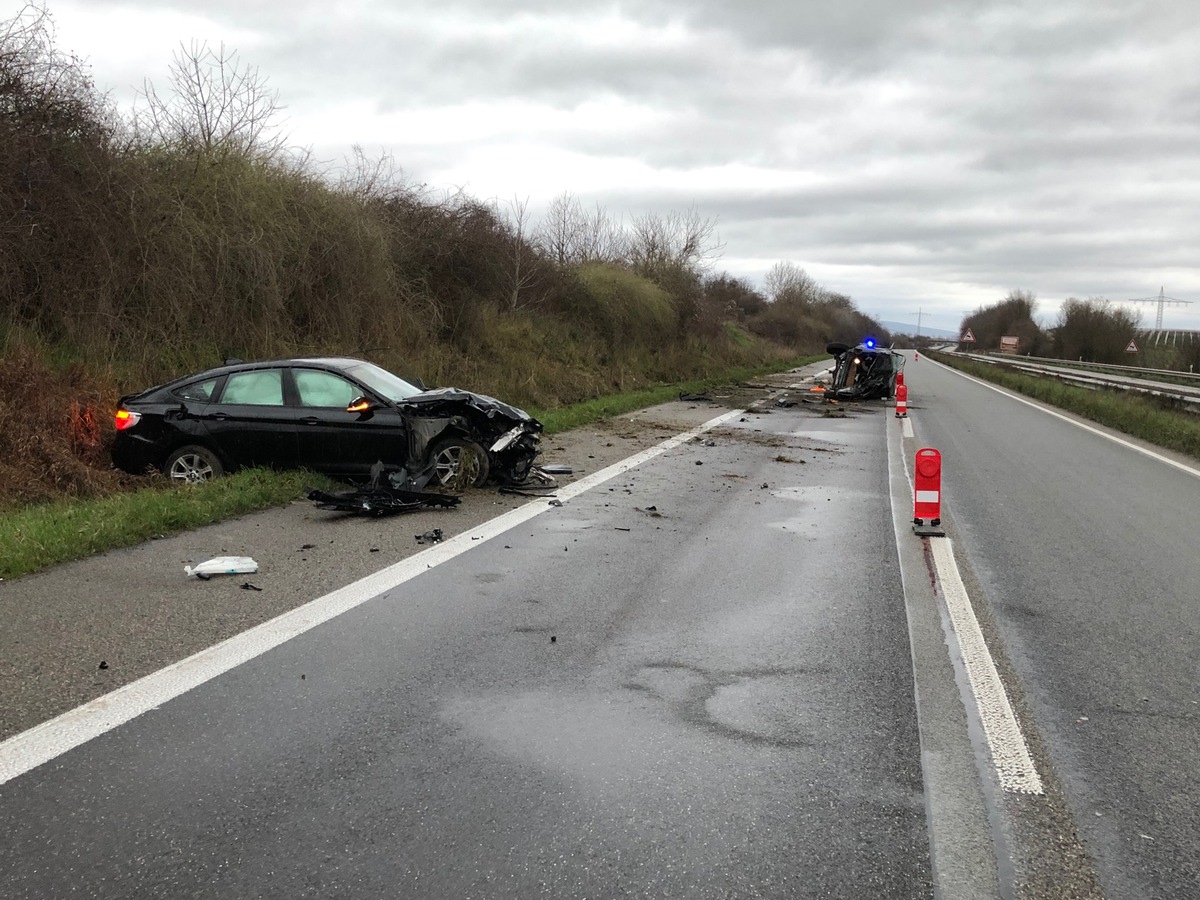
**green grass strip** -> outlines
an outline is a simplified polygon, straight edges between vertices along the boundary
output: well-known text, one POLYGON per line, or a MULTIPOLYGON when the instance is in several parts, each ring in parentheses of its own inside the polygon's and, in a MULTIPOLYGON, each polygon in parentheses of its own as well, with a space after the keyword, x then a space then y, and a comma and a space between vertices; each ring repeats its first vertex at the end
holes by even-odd
POLYGON ((821 355, 798 359, 787 365, 774 364, 726 371, 719 377, 662 385, 608 396, 553 410, 529 410, 541 422, 548 435, 590 424, 608 418, 677 399, 680 393, 702 393, 719 387, 815 362, 828 357, 821 355))
POLYGON ((65 500, 4 513, 0 518, 0 578, 12 578, 56 564, 232 518, 250 512, 280 506, 301 497, 307 487, 327 484, 326 479, 304 472, 275 472, 264 470, 248 470, 200 485, 164 486, 88 500, 65 500))
POLYGON ((1166 449, 1173 450, 1200 460, 1200 420, 1190 413, 1169 407, 1173 401, 1110 389, 1090 389, 1069 385, 1052 378, 1039 378, 1016 372, 1000 364, 985 364, 947 354, 936 354, 937 360, 966 373, 1017 392, 1166 449))

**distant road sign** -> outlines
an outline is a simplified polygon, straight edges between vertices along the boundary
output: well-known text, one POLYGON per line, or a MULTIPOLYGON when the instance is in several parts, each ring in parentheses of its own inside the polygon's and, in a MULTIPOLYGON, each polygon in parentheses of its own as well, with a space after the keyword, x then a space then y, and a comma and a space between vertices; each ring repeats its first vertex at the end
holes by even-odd
POLYGON ((971 342, 975 342, 976 340, 971 329, 969 327, 962 335, 960 338, 960 342, 964 343, 971 342))
POLYGON ((1125 348, 1125 352, 1138 353, 1139 349, 1134 339, 1131 339, 1125 348))

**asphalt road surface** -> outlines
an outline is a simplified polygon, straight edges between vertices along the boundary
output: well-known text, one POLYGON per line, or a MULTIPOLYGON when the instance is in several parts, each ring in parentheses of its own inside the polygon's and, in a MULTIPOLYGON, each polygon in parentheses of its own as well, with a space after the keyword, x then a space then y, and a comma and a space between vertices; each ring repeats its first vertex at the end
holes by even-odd
POLYGON ((893 529, 887 512, 886 408, 878 407, 831 420, 809 407, 738 417, 556 506, 471 547, 467 551, 0 787, 0 895, 7 897, 382 897, 929 897, 932 887, 910 656, 893 529))
POLYGON ((0 745, 0 897, 595 897, 1144 898, 1200 896, 1197 750, 1197 476, 922 360, 908 363, 909 422, 878 402, 835 413, 808 403, 734 415, 560 491, 561 507, 540 499, 98 702, 0 745), (911 461, 918 446, 941 450, 943 538, 911 534, 911 461))

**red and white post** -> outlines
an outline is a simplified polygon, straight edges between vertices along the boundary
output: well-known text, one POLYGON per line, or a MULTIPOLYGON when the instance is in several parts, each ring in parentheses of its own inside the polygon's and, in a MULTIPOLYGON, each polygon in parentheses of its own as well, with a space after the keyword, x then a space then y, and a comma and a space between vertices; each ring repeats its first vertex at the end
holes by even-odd
POLYGON ((902 383, 898 383, 895 390, 896 397, 895 406, 895 416, 899 418, 903 418, 907 417, 907 406, 908 390, 907 386, 902 383))
POLYGON ((941 499, 941 457, 938 450, 931 448, 923 448, 917 452, 915 463, 914 520, 914 529, 918 534, 929 535, 945 535, 939 528, 941 521, 940 509, 941 499))

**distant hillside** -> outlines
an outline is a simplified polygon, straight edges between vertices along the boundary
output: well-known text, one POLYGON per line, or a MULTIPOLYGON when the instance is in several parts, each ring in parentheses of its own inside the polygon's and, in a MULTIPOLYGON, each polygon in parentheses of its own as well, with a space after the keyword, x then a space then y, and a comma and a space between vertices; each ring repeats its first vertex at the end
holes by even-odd
MULTIPOLYGON (((917 335, 917 324, 886 321, 880 323, 891 332, 896 334, 917 335)), ((955 339, 959 336, 958 332, 951 330, 936 328, 922 324, 920 334, 925 337, 931 337, 955 339)))

